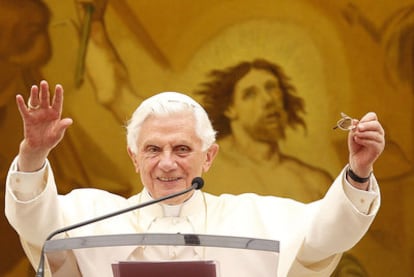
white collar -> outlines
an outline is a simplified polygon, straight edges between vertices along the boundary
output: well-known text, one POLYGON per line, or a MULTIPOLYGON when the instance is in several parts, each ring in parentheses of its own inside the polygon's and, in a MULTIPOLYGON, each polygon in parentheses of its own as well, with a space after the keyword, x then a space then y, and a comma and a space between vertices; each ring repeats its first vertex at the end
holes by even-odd
MULTIPOLYGON (((145 231, 154 219, 167 216, 172 216, 176 215, 178 210, 178 217, 187 217, 192 223, 196 228, 196 232, 201 232, 205 230, 205 224, 207 209, 205 200, 203 192, 199 190, 195 190, 191 198, 187 200, 184 204, 178 205, 180 207, 172 206, 168 207, 168 205, 162 204, 156 204, 145 207, 143 209, 139 209, 134 212, 139 222, 140 227, 145 231), (163 208, 166 206, 167 211, 163 208)), ((138 203, 143 203, 152 200, 152 199, 145 187, 138 197, 138 203)))
MULTIPOLYGON (((181 210, 184 205, 186 205, 192 201, 195 197, 195 193, 196 195, 195 191, 189 199, 188 199, 183 203, 172 205, 161 203, 160 204, 163 209, 163 216, 166 217, 179 217, 181 213, 181 210)), ((146 195, 149 199, 154 200, 154 198, 149 194, 148 190, 145 189, 144 192, 148 195, 146 195)))

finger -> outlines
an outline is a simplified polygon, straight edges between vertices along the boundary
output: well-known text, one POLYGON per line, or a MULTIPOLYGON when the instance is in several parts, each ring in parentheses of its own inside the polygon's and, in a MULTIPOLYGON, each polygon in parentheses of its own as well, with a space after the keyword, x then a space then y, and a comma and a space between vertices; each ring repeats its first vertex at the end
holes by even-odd
POLYGON ((28 104, 27 106, 30 110, 30 107, 38 107, 40 106, 39 93, 39 89, 36 85, 32 85, 30 92, 30 97, 29 95, 28 104))
POLYGON ((385 146, 385 141, 384 136, 383 136, 376 132, 374 132, 368 136, 357 135, 353 137, 353 141, 357 144, 363 147, 367 148, 376 153, 381 153, 383 150, 385 146))
POLYGON ((355 130, 358 125, 360 121, 357 119, 352 119, 352 125, 351 130, 355 130))
POLYGON ((360 122, 357 126, 357 130, 362 133, 363 132, 373 131, 377 132, 382 135, 384 135, 385 132, 382 126, 377 120, 372 120, 374 121, 370 121, 360 122))
POLYGON ((27 116, 29 111, 28 112, 28 107, 27 107, 24 99, 22 95, 18 94, 17 96, 16 94, 16 103, 19 111, 23 119, 27 116))
POLYGON ((376 121, 378 120, 378 118, 375 112, 369 112, 363 116, 360 121, 361 122, 376 121))
POLYGON ((361 146, 367 149, 369 149, 370 153, 371 153, 375 156, 377 156, 383 151, 384 147, 385 146, 384 141, 380 140, 366 139, 362 139, 355 137, 356 143, 361 146))
POLYGON ((60 115, 62 111, 63 107, 63 95, 64 91, 62 86, 59 84, 57 84, 55 88, 55 93, 53 97, 52 108, 53 109, 60 115))
POLYGON ((373 142, 380 143, 384 142, 384 136, 377 132, 373 132, 369 131, 370 132, 356 133, 354 136, 354 140, 359 143, 364 143, 372 141, 373 142))
POLYGON ((63 118, 59 123, 56 130, 59 135, 60 138, 62 138, 67 128, 71 125, 72 125, 73 121, 71 118, 63 118))
POLYGON ((50 105, 50 95, 48 82, 44 80, 43 79, 40 83, 40 94, 39 92, 40 106, 42 108, 48 108, 50 105))

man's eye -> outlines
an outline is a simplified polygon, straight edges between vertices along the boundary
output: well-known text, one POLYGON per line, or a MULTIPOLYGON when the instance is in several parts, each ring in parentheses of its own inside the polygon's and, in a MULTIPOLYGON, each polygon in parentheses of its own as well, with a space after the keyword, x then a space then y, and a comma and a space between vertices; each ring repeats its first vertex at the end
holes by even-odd
POLYGON ((265 85, 265 87, 267 91, 271 91, 277 88, 277 84, 274 82, 267 82, 265 85))
POLYGON ((159 148, 154 146, 150 146, 146 148, 146 152, 149 153, 155 153, 159 152, 159 148))
POLYGON ((255 97, 257 93, 256 94, 256 89, 252 87, 250 87, 245 90, 243 94, 243 98, 244 100, 251 99, 255 97))
POLYGON ((179 146, 175 148, 175 152, 180 155, 189 153, 192 150, 189 147, 185 146, 179 146))

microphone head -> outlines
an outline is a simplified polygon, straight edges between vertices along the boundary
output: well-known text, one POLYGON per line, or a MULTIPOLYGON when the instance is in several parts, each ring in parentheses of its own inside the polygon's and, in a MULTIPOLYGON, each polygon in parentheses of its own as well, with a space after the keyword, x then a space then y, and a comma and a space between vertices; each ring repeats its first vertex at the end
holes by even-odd
POLYGON ((192 183, 191 183, 194 188, 194 189, 198 190, 202 188, 204 185, 204 180, 200 177, 195 177, 192 181, 192 183))

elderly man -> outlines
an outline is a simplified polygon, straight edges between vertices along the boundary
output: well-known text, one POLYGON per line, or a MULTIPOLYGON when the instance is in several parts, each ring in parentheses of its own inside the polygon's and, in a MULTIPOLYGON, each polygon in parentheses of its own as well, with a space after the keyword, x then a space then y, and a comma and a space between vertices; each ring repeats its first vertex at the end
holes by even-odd
MULTIPOLYGON (((11 224, 19 234, 24 248, 33 265, 37 266, 41 247, 49 233, 57 229, 116 210, 171 194, 190 187, 193 179, 209 170, 219 148, 215 141, 215 133, 205 110, 191 98, 183 94, 170 92, 158 94, 145 100, 134 113, 127 127, 128 152, 144 186, 142 192, 127 199, 101 190, 91 189, 78 189, 66 195, 58 195, 51 167, 47 159, 48 154, 60 142, 66 130, 73 122, 70 118, 61 118, 63 102, 63 88, 58 84, 51 102, 48 82, 42 81, 39 87, 33 85, 27 105, 22 96, 17 95, 17 102, 24 124, 24 138, 21 143, 19 153, 12 165, 8 175, 6 191, 6 214, 11 224)), ((309 204, 300 203, 289 199, 252 194, 216 196, 196 190, 164 202, 66 232, 65 237, 106 234, 117 234, 151 232, 184 233, 243 236, 278 240, 281 244, 277 276, 328 276, 334 269, 342 253, 355 245, 366 232, 374 218, 380 203, 379 190, 375 179, 372 174, 374 163, 384 148, 384 132, 374 113, 368 113, 360 120, 354 120, 352 129, 349 133, 349 163, 336 179, 323 199, 309 204)), ((175 248, 168 246, 140 246, 115 249, 81 249, 73 251, 75 263, 82 276, 112 276, 111 263, 122 260, 219 260, 221 276, 275 276, 275 260, 260 255, 253 259, 248 259, 244 256, 220 255, 215 248, 201 249, 197 247, 175 248)), ((51 264, 59 264, 59 260, 51 260, 51 264)))

